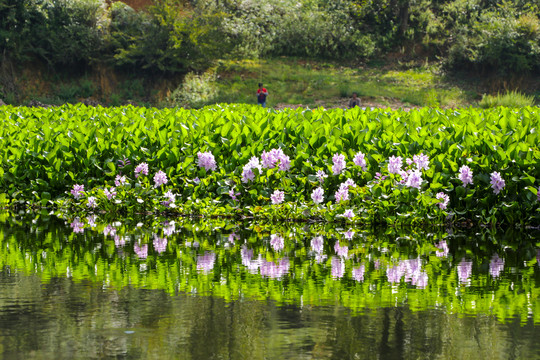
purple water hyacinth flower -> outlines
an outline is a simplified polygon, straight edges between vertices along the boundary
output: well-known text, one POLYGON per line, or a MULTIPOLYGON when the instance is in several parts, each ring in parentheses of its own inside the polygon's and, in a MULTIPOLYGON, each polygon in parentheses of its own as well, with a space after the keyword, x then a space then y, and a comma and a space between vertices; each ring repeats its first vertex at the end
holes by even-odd
POLYGON ((109 224, 109 225, 106 226, 103 231, 104 236, 109 236, 107 235, 114 236, 115 236, 117 231, 116 228, 109 224))
POLYGON ((314 189, 311 195, 311 197, 313 201, 315 204, 319 204, 323 202, 324 200, 324 190, 321 188, 323 187, 319 187, 315 189, 314 189))
POLYGON ((276 167, 282 171, 286 171, 290 169, 290 158, 283 152, 281 148, 273 149, 268 152, 264 151, 261 155, 261 159, 262 167, 268 169, 272 169, 276 167))
POLYGON ((196 176, 193 180, 193 181, 195 184, 199 184, 200 183, 200 179, 197 177, 196 176))
POLYGON ((284 192, 276 189, 272 195, 270 196, 272 204, 275 205, 281 204, 284 200, 284 192))
POLYGON ((350 186, 351 187, 355 188, 356 186, 356 185, 352 179, 348 178, 346 181, 341 184, 340 185, 340 189, 345 189, 349 190, 350 186))
POLYGON ((198 255, 197 258, 197 270, 202 272, 206 274, 212 271, 215 262, 216 256, 213 252, 205 252, 205 254, 203 255, 198 255))
POLYGON ((274 234, 271 235, 270 244, 274 250, 275 251, 279 251, 283 249, 284 247, 284 240, 281 236, 274 234))
POLYGON ((343 234, 347 240, 352 240, 352 239, 354 236, 355 232, 350 229, 349 230, 343 233, 343 234))
POLYGON ((92 196, 89 196, 87 200, 87 207, 92 208, 96 208, 97 206, 96 197, 92 196))
POLYGON ((354 218, 355 215, 353 211, 351 210, 353 209, 348 209, 343 213, 343 217, 348 218, 346 219, 350 219, 354 218))
POLYGON ((405 160, 405 161, 408 166, 412 165, 414 162, 412 159, 408 158, 405 160))
POLYGON ((125 185, 127 182, 127 181, 126 177, 121 175, 117 175, 115 178, 115 186, 117 187, 125 185))
POLYGON ((153 246, 156 252, 161 253, 165 251, 167 247, 168 242, 167 238, 161 238, 156 235, 154 235, 153 244, 153 246))
POLYGON ((81 222, 79 218, 75 218, 73 222, 70 225, 70 226, 73 230, 74 233, 83 233, 84 231, 84 223, 81 222))
POLYGON ((464 188, 465 186, 466 188, 467 184, 473 184, 473 173, 470 168, 466 165, 464 165, 460 167, 459 172, 459 178, 462 182, 464 188))
POLYGON ((175 203, 176 195, 171 192, 173 191, 169 190, 163 195, 165 199, 166 200, 162 201, 162 205, 166 206, 167 207, 175 207, 175 203))
POLYGON ((342 278, 345 272, 345 263, 342 258, 334 257, 332 257, 331 264, 331 275, 332 277, 337 279, 342 278))
POLYGON ((230 189, 229 193, 228 193, 232 200, 234 201, 238 201, 237 196, 240 195, 240 192, 235 192, 235 191, 234 187, 230 189))
POLYGON ((267 277, 277 279, 281 278, 286 275, 289 271, 290 267, 290 263, 288 258, 282 258, 277 264, 273 262, 262 261, 260 267, 260 276, 267 277))
POLYGON ((459 264, 458 264, 457 268, 458 278, 461 283, 468 283, 470 278, 472 274, 472 265, 473 265, 472 261, 468 261, 464 259, 463 258, 459 264))
POLYGON ((336 203, 337 203, 349 200, 349 194, 347 189, 346 188, 344 189, 339 189, 335 194, 336 203))
POLYGON ((141 174, 147 176, 149 171, 148 166, 148 164, 144 162, 136 166, 134 172, 137 179, 141 174))
POLYGON ((495 172, 491 173, 490 183, 492 188, 494 192, 494 194, 499 194, 501 190, 505 187, 505 182, 502 178, 499 172, 495 172))
POLYGON ((325 181, 323 180, 329 176, 322 170, 318 170, 315 176, 316 176, 321 184, 325 181))
POLYGON ((402 163, 402 158, 399 156, 391 156, 389 159, 388 168, 388 172, 391 173, 397 174, 401 171, 402 163))
POLYGON ((413 170, 408 176, 405 184, 406 186, 415 188, 420 189, 423 180, 422 177, 422 173, 418 170, 413 170))
POLYGON ((429 158, 428 156, 421 153, 421 154, 413 156, 413 160, 417 167, 417 169, 421 171, 422 169, 429 170, 429 158))
POLYGON ((449 197, 448 195, 443 193, 444 192, 440 192, 436 194, 436 199, 441 200, 441 202, 436 205, 440 206, 438 207, 443 210, 446 209, 449 202, 449 197))
POLYGON ((348 257, 348 250, 349 250, 347 245, 341 246, 340 247, 339 241, 336 241, 334 248, 335 251, 338 256, 346 258, 348 257))
POLYGON ((357 281, 360 282, 364 281, 365 267, 365 266, 366 265, 362 264, 361 265, 352 269, 352 278, 357 281))
POLYGON ((144 244, 140 246, 136 243, 135 245, 134 243, 134 251, 138 258, 141 259, 146 259, 148 255, 148 245, 146 244, 144 244))
POLYGON ((117 194, 116 189, 115 187, 111 187, 110 189, 105 188, 104 190, 104 194, 107 198, 109 200, 113 199, 117 194))
POLYGON ((498 254, 494 254, 490 262, 489 266, 489 270, 490 274, 493 278, 497 278, 499 277, 501 272, 503 271, 505 263, 504 259, 500 258, 498 254))
POLYGON ((163 171, 159 170, 155 175, 153 179, 155 184, 154 183, 154 188, 156 188, 162 185, 167 184, 168 180, 166 175, 163 171))
POLYGON ((126 166, 130 165, 130 160, 124 156, 123 155, 123 159, 119 160, 118 161, 118 167, 121 168, 125 167, 126 166))
POLYGON ((316 253, 321 254, 323 253, 323 248, 324 244, 323 237, 321 236, 316 236, 318 237, 314 237, 311 241, 311 247, 316 253))
POLYGON ((441 240, 438 244, 435 244, 436 247, 442 251, 437 251, 436 254, 437 257, 444 257, 448 256, 449 250, 447 243, 445 240, 441 240))
POLYGON ((207 171, 211 171, 209 170, 215 171, 217 167, 217 165, 214 156, 211 152, 199 152, 197 153, 198 161, 198 167, 203 168, 207 171))
POLYGON ((87 217, 87 221, 89 226, 93 228, 96 227, 96 215, 90 215, 88 216, 87 217))
POLYGON ((333 175, 338 175, 346 168, 345 156, 342 154, 335 153, 332 159, 333 163, 332 169, 333 175))
POLYGON ((258 158, 256 157, 252 157, 247 164, 243 167, 242 176, 242 182, 245 183, 250 182, 248 181, 253 181, 255 177, 255 172, 254 174, 253 169, 257 168, 257 169, 261 170, 261 165, 258 158))
POLYGON ((84 185, 80 185, 76 184, 73 187, 72 191, 71 189, 71 194, 73 195, 75 199, 78 199, 85 194, 84 187, 84 185))
POLYGON ((383 175, 379 172, 376 172, 375 177, 376 178, 374 178, 377 183, 386 179, 387 178, 386 174, 385 176, 381 176, 383 175))
POLYGON ((353 162, 356 166, 360 166, 364 172, 365 171, 367 170, 367 164, 365 158, 365 154, 360 151, 354 156, 353 161, 353 162))

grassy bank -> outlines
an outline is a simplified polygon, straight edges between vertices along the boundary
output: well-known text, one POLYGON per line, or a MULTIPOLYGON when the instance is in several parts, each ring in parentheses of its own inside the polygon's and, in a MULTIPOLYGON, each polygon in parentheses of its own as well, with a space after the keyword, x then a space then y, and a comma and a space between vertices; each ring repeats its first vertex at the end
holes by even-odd
MULTIPOLYGON (((2 99, 7 103, 17 105, 27 105, 36 100, 45 104, 60 105, 66 103, 84 102, 91 105, 117 106, 127 104, 162 107, 176 105, 199 107, 214 103, 256 103, 255 94, 258 82, 263 82, 269 91, 268 106, 278 108, 304 106, 314 107, 323 106, 329 108, 346 106, 352 92, 358 92, 364 106, 400 108, 421 107, 425 106, 449 108, 477 106, 485 94, 497 94, 492 89, 493 79, 471 78, 450 78, 445 76, 438 65, 422 64, 383 63, 360 67, 335 63, 286 58, 250 60, 237 61, 221 60, 205 74, 192 74, 190 84, 182 85, 183 78, 152 77, 115 72, 111 69, 94 69, 84 74, 64 77, 41 70, 26 69, 18 79, 18 94, 12 94, 2 99)), ((538 94, 534 92, 534 79, 530 84, 519 89, 520 93, 528 94, 533 101, 538 100, 538 94)))

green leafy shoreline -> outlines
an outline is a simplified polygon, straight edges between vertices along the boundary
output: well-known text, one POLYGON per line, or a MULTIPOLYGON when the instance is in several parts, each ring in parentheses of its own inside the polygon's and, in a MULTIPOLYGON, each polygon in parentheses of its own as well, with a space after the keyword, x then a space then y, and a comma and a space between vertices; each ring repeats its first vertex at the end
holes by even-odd
POLYGON ((140 108, 130 106, 118 108, 89 107, 79 105, 45 109, 41 108, 7 107, 0 117, 0 154, 1 158, 0 201, 4 206, 49 207, 72 213, 109 212, 113 214, 158 213, 210 216, 229 216, 271 219, 315 219, 370 224, 390 224, 419 225, 467 221, 486 224, 513 225, 539 224, 540 214, 537 190, 540 177, 538 138, 539 110, 532 107, 518 109, 500 108, 487 110, 469 109, 448 110, 424 108, 412 111, 369 109, 287 109, 278 111, 247 105, 218 105, 199 110, 140 108), (244 174, 247 164, 272 150, 281 151, 290 162, 286 170, 261 166, 253 166, 253 180, 245 181, 244 174), (419 184, 406 181, 407 173, 389 173, 390 161, 399 157, 401 169, 421 177, 419 184), (210 154, 216 163, 215 170, 205 169, 198 158, 201 153, 210 154), (471 184, 462 183, 458 173, 465 164, 472 170, 471 184), (412 159, 421 155, 429 159, 426 168, 416 169, 412 159), (314 203, 313 191, 320 187, 324 194, 321 203, 314 203), (494 173, 499 174, 504 186, 496 190, 492 184, 494 173), (344 168, 336 173, 334 156, 343 156, 344 168), (79 200, 73 197, 73 188, 76 184, 85 186, 79 200), (149 174, 137 174, 135 170, 142 163, 148 164, 149 174), (285 202, 273 205, 276 191, 283 192, 285 202), (365 157, 365 167, 357 165, 354 159, 361 152, 365 157), (338 193, 347 182, 347 199, 340 200, 338 193), (161 171, 166 178, 167 183, 157 184, 155 177, 161 171), (440 194, 448 197, 448 207, 442 210, 440 194), (116 192, 112 199, 106 195, 112 188, 116 192), (327 175, 323 179, 316 175, 321 171, 327 175), (343 218, 347 211, 352 211, 353 216, 343 218))

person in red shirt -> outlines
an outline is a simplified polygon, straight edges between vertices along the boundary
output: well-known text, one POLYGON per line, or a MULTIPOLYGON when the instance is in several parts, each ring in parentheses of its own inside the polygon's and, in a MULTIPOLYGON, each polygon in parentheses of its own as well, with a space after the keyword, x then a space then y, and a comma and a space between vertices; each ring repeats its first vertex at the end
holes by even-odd
POLYGON ((262 83, 260 83, 258 84, 259 88, 257 91, 257 100, 258 104, 264 107, 266 107, 266 99, 268 95, 268 92, 266 88, 264 88, 262 83))

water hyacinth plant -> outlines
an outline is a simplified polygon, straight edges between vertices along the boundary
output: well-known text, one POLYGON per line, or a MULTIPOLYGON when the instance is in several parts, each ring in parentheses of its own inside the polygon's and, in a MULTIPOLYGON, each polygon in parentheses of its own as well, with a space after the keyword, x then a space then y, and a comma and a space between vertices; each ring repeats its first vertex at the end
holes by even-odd
POLYGON ((73 211, 157 213, 164 212, 174 215, 292 218, 302 220, 345 221, 342 215, 347 208, 355 214, 353 221, 361 223, 440 223, 451 218, 454 222, 471 221, 490 224, 540 223, 537 189, 540 181, 538 128, 540 115, 537 108, 511 109, 464 109, 458 110, 422 109, 408 112, 358 108, 351 110, 302 109, 277 111, 245 105, 216 106, 199 110, 124 108, 88 108, 84 106, 68 106, 47 109, 6 107, 0 117, 0 204, 31 207, 48 206, 63 211, 73 211), (288 196, 274 209, 271 197, 277 188, 288 196), (95 196, 97 207, 86 206, 89 196, 95 196), (449 197, 448 203, 435 196, 441 192, 449 197), (356 186, 342 186, 349 178, 356 186))

